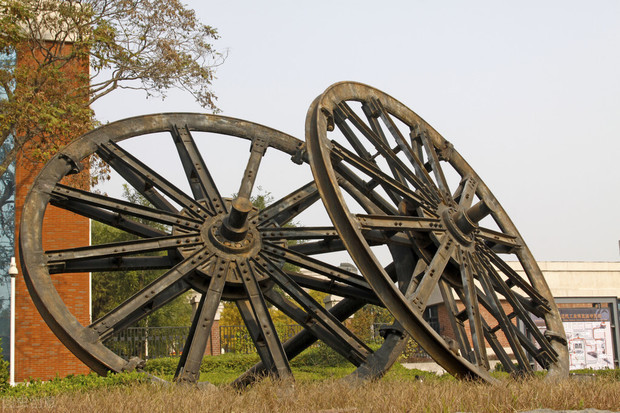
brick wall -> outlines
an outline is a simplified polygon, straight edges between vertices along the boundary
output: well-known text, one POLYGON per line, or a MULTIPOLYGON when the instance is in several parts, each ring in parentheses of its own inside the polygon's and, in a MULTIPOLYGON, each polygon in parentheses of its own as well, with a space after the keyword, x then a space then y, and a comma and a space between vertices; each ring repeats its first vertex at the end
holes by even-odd
MULTIPOLYGON (((18 276, 16 280, 15 375, 16 383, 30 378, 49 379, 58 375, 63 377, 69 374, 89 373, 89 369, 66 349, 51 331, 39 314, 29 294, 23 278, 18 276)), ((88 219, 49 205, 43 223, 44 249, 60 249, 88 245, 90 240, 88 219)), ((90 324, 90 275, 85 273, 52 275, 53 284, 70 311, 82 325, 90 324)), ((16 223, 20 222, 22 209, 27 192, 34 180, 35 172, 26 168, 18 160, 16 171, 16 223)), ((16 227, 16 240, 19 235, 19 225, 16 227)), ((16 244, 16 256, 19 256, 18 247, 16 244)), ((18 269, 23 275, 22 269, 18 269)))
MULTIPOLYGON (((15 375, 16 383, 31 378, 46 380, 58 375, 63 377, 69 374, 89 373, 90 369, 69 352, 50 330, 39 314, 29 294, 23 278, 19 275, 16 280, 15 375)), ((90 227, 88 219, 48 205, 43 225, 44 249, 58 249, 89 245, 90 239, 90 227)), ((90 325, 90 277, 88 273, 52 275, 53 284, 71 312, 82 325, 90 325)), ((16 244, 15 256, 19 256, 19 224, 26 195, 42 165, 33 163, 28 155, 27 147, 17 156, 15 177, 16 181, 15 208, 16 214, 16 244)), ((82 62, 65 68, 76 73, 88 73, 88 65, 82 62)), ((18 51, 17 66, 30 65, 27 55, 18 51)), ((18 263, 19 271, 23 275, 21 264, 18 263)), ((66 140, 71 137, 62 137, 66 140)))
MULTIPOLYGON (((440 327, 440 334, 453 339, 456 337, 449 318, 447 307, 443 304, 438 304, 438 316, 440 327)), ((491 328, 495 327, 497 323, 490 313, 480 306, 479 310, 483 318, 491 328)), ((501 330, 496 332, 496 336, 501 346, 508 350, 509 346, 508 341, 501 330)), ((512 308, 507 302, 502 302, 502 306, 506 314, 510 314, 512 312, 512 308)), ((464 324, 468 339, 471 341, 471 333, 469 323, 467 320, 464 324)), ((461 311, 464 307, 463 303, 457 302, 458 311, 461 311)), ((486 340, 487 348, 490 348, 486 340)), ((510 350, 508 354, 512 354, 510 350)))
POLYGON ((220 355, 221 353, 220 333, 219 320, 214 320, 213 324, 212 324, 210 337, 208 341, 206 350, 204 355, 220 355))

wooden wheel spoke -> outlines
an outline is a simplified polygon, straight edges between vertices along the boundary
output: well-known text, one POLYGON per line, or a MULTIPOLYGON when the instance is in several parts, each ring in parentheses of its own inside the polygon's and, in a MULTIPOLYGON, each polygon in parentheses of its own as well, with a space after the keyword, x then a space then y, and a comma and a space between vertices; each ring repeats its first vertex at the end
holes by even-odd
POLYGON ((107 144, 99 146, 97 154, 105 161, 134 188, 154 206, 159 209, 170 212, 178 213, 178 209, 169 202, 153 185, 153 184, 142 175, 127 167, 123 161, 119 158, 114 149, 114 146, 107 144))
POLYGON ((147 300, 141 300, 137 295, 142 293, 143 297, 151 291, 145 287, 141 291, 101 318, 88 327, 92 329, 96 332, 99 340, 103 342, 112 336, 117 334, 153 313, 176 298, 188 291, 191 287, 185 280, 181 279, 167 286, 160 291, 154 294, 147 300))
POLYGON ((475 362, 475 354, 472 350, 463 321, 458 317, 459 311, 451 289, 446 281, 442 279, 439 281, 438 285, 443 301, 447 307, 447 311, 450 323, 455 334, 456 341, 462 356, 471 362, 475 362))
POLYGON ((361 364, 372 351, 340 322, 290 279, 278 269, 273 272, 279 272, 283 278, 278 278, 277 283, 284 282, 281 286, 302 308, 298 307, 291 301, 272 290, 266 293, 266 298, 290 318, 310 331, 319 339, 356 365, 361 364))
POLYGON ((252 142, 250 152, 250 156, 247 163, 242 180, 239 191, 237 195, 238 197, 247 198, 249 199, 258 173, 259 166, 268 146, 268 142, 261 138, 255 138, 252 142))
POLYGON ((425 310, 427 302, 434 289, 442 275, 445 268, 455 251, 457 244, 453 241, 451 237, 446 235, 442 239, 437 251, 427 268, 414 293, 411 300, 414 306, 421 313, 425 310))
POLYGON ((188 181, 193 195, 196 200, 206 200, 210 208, 210 212, 214 215, 224 212, 226 208, 218 189, 200 153, 188 127, 186 126, 180 127, 174 125, 171 132, 174 141, 188 181))
MULTIPOLYGON (((304 329, 288 340, 283 345, 287 358, 292 359, 317 341, 316 335, 310 329, 304 329)), ((342 322, 352 315, 366 304, 365 300, 355 299, 349 299, 345 298, 328 311, 337 319, 342 322)), ((257 376, 261 376, 268 372, 265 363, 261 361, 244 373, 234 381, 233 385, 238 387, 245 386, 253 382, 257 376)))
MULTIPOLYGON (((345 251, 346 247, 340 238, 325 237, 319 241, 300 243, 287 247, 292 251, 305 255, 314 255, 331 252, 345 251)), ((389 233, 389 237, 385 231, 373 230, 365 230, 364 236, 369 246, 382 245, 399 245, 411 247, 411 240, 407 237, 402 235, 389 233)))
POLYGON ((270 228, 265 228, 261 229, 261 235, 263 240, 276 240, 280 239, 287 240, 300 240, 319 239, 327 241, 339 238, 339 236, 334 227, 283 227, 274 229, 270 228))
MULTIPOLYGON (((291 278, 270 260, 262 256, 264 265, 261 269, 273 279, 282 289, 286 293, 304 309, 308 316, 312 318, 340 340, 347 343, 353 349, 365 358, 371 351, 367 346, 347 329, 332 315, 323 307, 317 302, 291 278)), ((262 264, 257 264, 260 268, 262 264)))
MULTIPOLYGON (((359 156, 366 160, 370 160, 372 158, 370 154, 366 149, 354 131, 349 126, 346 122, 346 120, 355 116, 356 116, 346 102, 341 102, 334 110, 334 119, 337 126, 345 138, 359 156)), ((365 124, 363 126, 363 130, 353 123, 356 127, 366 137, 366 133, 373 135, 373 132, 368 129, 365 124)), ((359 123, 362 124, 361 120, 358 119, 359 123)))
POLYGON ((453 195, 453 198, 461 207, 468 208, 472 205, 475 196, 475 192, 477 188, 477 182, 472 176, 468 176, 462 178, 457 189, 453 195))
POLYGON ((390 148, 385 147, 382 154, 390 166, 395 180, 405 186, 407 185, 406 182, 409 182, 414 188, 418 190, 417 194, 426 201, 429 206, 436 207, 438 202, 436 195, 424 184, 420 180, 393 152, 390 148))
POLYGON ((398 231, 409 230, 413 230, 417 232, 444 231, 440 220, 436 218, 423 218, 400 215, 367 215, 357 214, 356 217, 364 230, 371 230, 375 229, 380 230, 393 230, 398 231))
POLYGON ((239 309, 261 358, 268 370, 276 374, 280 378, 292 377, 292 373, 283 347, 279 339, 259 285, 256 279, 255 266, 248 261, 238 262, 238 274, 242 281, 248 297, 248 301, 251 307, 252 312, 238 304, 239 309))
POLYGON ((259 227, 274 226, 281 226, 290 221, 302 212, 319 200, 320 198, 315 182, 310 182, 276 202, 268 206, 260 212, 259 216, 260 220, 259 227))
POLYGON ((70 198, 60 197, 52 195, 50 203, 55 206, 73 212, 77 214, 100 222, 105 224, 122 230, 126 232, 137 236, 146 238, 155 237, 160 237, 168 235, 165 231, 125 217, 125 215, 119 212, 111 212, 101 208, 83 203, 79 198, 70 198))
POLYGON ((396 245, 405 246, 411 248, 412 244, 410 233, 408 233, 405 235, 401 233, 392 233, 386 234, 386 231, 374 230, 364 231, 363 234, 365 240, 369 246, 382 245, 388 245, 388 247, 392 245, 396 245))
POLYGON ((550 364, 558 360, 557 353, 556 351, 549 352, 545 350, 538 348, 534 342, 522 332, 516 329, 516 334, 525 350, 531 355, 542 368, 547 369, 549 368, 550 364))
POLYGON ((435 148, 427 132, 419 127, 417 133, 427 154, 436 182, 441 194, 444 199, 451 196, 451 193, 438 156, 435 148))
MULTIPOLYGON (((337 120, 341 116, 342 120, 340 123, 344 124, 344 120, 348 119, 351 123, 373 146, 380 153, 385 156, 390 149, 386 146, 387 141, 383 132, 376 122, 376 119, 369 115, 367 106, 363 106, 365 114, 366 114, 370 124, 365 123, 348 105, 346 102, 341 102, 335 111, 340 116, 335 116, 337 120)), ((354 145, 354 147, 363 160, 369 161, 373 158, 368 152, 358 151, 354 145)), ((368 105, 365 101, 363 105, 368 105)), ((398 179, 396 175, 396 173, 395 178, 398 179)))
MULTIPOLYGON (((511 288, 514 286, 522 290, 532 301, 531 308, 532 312, 540 317, 552 310, 547 299, 546 299, 539 293, 525 280, 503 260, 496 254, 488 248, 484 247, 480 247, 479 252, 481 255, 481 261, 484 262, 487 260, 500 270, 507 278, 507 286, 511 288), (483 256, 487 259, 482 259, 483 256)), ((525 300, 519 300, 522 302, 525 300)))
POLYGON ((117 214, 139 218, 160 223, 165 225, 182 227, 191 230, 195 230, 199 228, 202 221, 195 218, 190 218, 182 215, 156 209, 100 195, 58 184, 52 190, 51 196, 61 205, 69 202, 73 204, 82 204, 97 208, 104 209, 117 214))
MULTIPOLYGON (((479 254, 476 258, 476 262, 478 266, 482 267, 490 278, 492 284, 511 306, 527 330, 536 341, 546 356, 553 361, 557 360, 557 354, 548 341, 541 332, 522 303, 523 301, 504 281, 489 262, 479 254)), ((522 344, 524 341, 531 342, 526 338, 518 331, 516 331, 522 344)), ((536 358, 539 350, 535 350, 532 354, 536 358)))
POLYGON ((517 238, 517 237, 500 232, 481 227, 476 228, 475 236, 483 241, 494 251, 510 253, 521 246, 517 238))
POLYGON ((420 195, 424 197, 430 205, 436 206, 440 199, 439 195, 436 192, 434 185, 429 186, 418 177, 416 168, 425 172, 428 177, 428 183, 433 183, 426 171, 421 165, 421 163, 415 161, 415 155, 413 154, 391 118, 377 99, 371 99, 372 105, 368 102, 364 102, 363 107, 369 123, 377 138, 373 143, 378 153, 386 160, 395 179, 404 184, 408 182, 415 188, 420 191, 420 195), (396 148, 390 148, 388 141, 378 120, 378 116, 382 119, 389 132, 393 136, 397 143, 396 148), (395 154, 402 151, 414 168, 415 173, 395 154))
POLYGON ((369 288, 354 287, 319 276, 310 275, 296 272, 287 272, 287 275, 296 283, 301 287, 336 295, 341 297, 356 298, 361 298, 372 304, 383 306, 383 305, 374 292, 369 288))
MULTIPOLYGON (((396 205, 400 204, 400 196, 417 206, 421 206, 429 212, 434 210, 425 197, 413 191, 408 187, 382 171, 374 164, 361 158, 357 155, 352 153, 334 141, 332 154, 355 168, 372 179, 365 184, 365 188, 359 188, 363 193, 377 186, 381 186, 396 205)), ((341 168, 336 168, 337 172, 342 173, 341 168)))
POLYGON ((517 328, 512 321, 507 315, 497 295, 489 278, 489 274, 482 265, 481 267, 474 255, 473 259, 479 281, 485 293, 479 292, 480 301, 483 305, 493 316, 498 323, 498 327, 504 334, 522 371, 527 372, 531 372, 531 368, 529 362, 519 339, 517 332, 517 328))
POLYGON ((463 285, 466 311, 468 316, 473 345, 477 364, 483 366, 488 369, 489 365, 484 338, 484 334, 482 326, 481 317, 477 296, 477 289, 474 283, 473 268, 473 263, 471 258, 469 252, 464 252, 459 247, 458 254, 461 271, 461 281, 463 285))
MULTIPOLYGON (((414 165, 417 174, 423 179, 427 181, 427 183, 430 187, 438 189, 435 183, 428 172, 427 166, 424 162, 424 148, 418 133, 418 128, 415 126, 411 128, 410 135, 410 145, 412 153, 416 162, 414 165)), ((439 192, 437 196, 440 196, 439 192)))
POLYGON ((211 280, 207 292, 202 295, 199 305, 191 325, 189 334, 186 342, 174 377, 175 381, 194 383, 198 382, 200 375, 200 367, 211 332, 211 328, 220 302, 226 280, 226 276, 230 262, 225 259, 218 259, 215 263, 214 269, 211 274, 211 280))
POLYGON ((346 249, 343 243, 340 239, 322 239, 324 240, 317 241, 300 243, 288 246, 290 250, 303 255, 308 255, 308 256, 326 253, 330 252, 345 251, 346 249))
POLYGON ((485 337, 491 348, 502 364, 506 371, 512 374, 516 374, 518 372, 516 367, 515 367, 511 358, 507 353, 494 332, 492 330, 486 321, 483 320, 483 326, 485 334, 485 337))
POLYGON ((384 213, 389 215, 393 215, 398 213, 396 208, 375 190, 376 185, 370 185, 362 179, 342 163, 339 163, 333 166, 338 175, 338 184, 362 206, 367 213, 384 213))
POLYGON ((436 202, 441 200, 436 188, 422 161, 422 157, 418 156, 406 140, 400 131, 396 126, 391 116, 378 99, 374 99, 374 103, 380 111, 380 116, 389 131, 396 142, 400 150, 409 161, 413 167, 416 174, 416 183, 412 181, 412 184, 421 190, 436 202))
MULTIPOLYGON (((496 334, 504 325, 502 321, 498 322, 497 326, 491 328, 485 318, 481 318, 481 322, 485 339, 495 354, 508 372, 513 373, 517 373, 518 369, 513 365, 513 361, 504 348, 496 334)), ((499 302, 492 304, 488 297, 482 291, 476 287, 476 292, 478 301, 488 312, 495 320, 500 320, 501 316, 496 310, 498 304, 501 306, 499 302)), ((456 314, 456 319, 462 322, 468 319, 467 309, 464 309, 456 314)), ((463 302, 466 300, 463 290, 457 289, 455 291, 460 301, 463 302)), ((475 361, 475 356, 474 351, 471 351, 470 360, 475 361)), ((513 349, 510 339, 509 344, 513 349)), ((516 330, 512 329, 510 331, 514 332, 516 330)))
MULTIPOLYGON (((484 318, 481 319, 485 338, 493 350, 508 372, 516 374, 531 373, 531 368, 527 362, 521 363, 520 361, 526 360, 524 350, 530 351, 534 347, 530 341, 526 343, 523 341, 525 337, 510 321, 517 315, 514 313, 507 315, 501 306, 501 302, 495 297, 490 298, 481 291, 477 290, 478 302, 487 310, 490 315, 498 323, 492 328, 484 318), (511 358, 505 350, 497 337, 497 331, 503 332, 507 339, 510 347, 516 355, 514 356, 521 367, 515 369, 511 358)), ((467 315, 466 309, 457 314, 461 320, 466 319, 467 315)), ((457 290, 460 300, 465 300, 463 293, 457 290)), ((538 354, 533 351, 532 356, 540 358, 538 354)))
MULTIPOLYGON (((418 178, 413 174, 409 168, 404 165, 396 155, 400 148, 399 146, 393 149, 389 147, 389 143, 378 119, 378 114, 374 99, 372 104, 366 102, 362 103, 362 107, 375 138, 371 141, 374 145, 377 152, 373 157, 374 160, 379 155, 386 159, 391 172, 394 178, 398 181, 404 184, 408 181, 417 189, 422 189, 424 185, 422 185, 418 178)), ((354 114, 356 121, 362 123, 358 116, 354 114)))
POLYGON ((273 373, 274 365, 273 359, 265 343, 259 321, 253 311, 250 300, 246 299, 235 301, 236 306, 247 329, 250 337, 255 346, 257 352, 261 360, 261 364, 263 368, 260 374, 265 375, 273 373))
MULTIPOLYGON (((401 282, 400 289, 404 294, 406 299, 410 301, 415 297, 415 292, 419 285, 420 280, 424 275, 428 266, 422 258, 418 259, 412 272, 410 272, 411 264, 411 259, 403 260, 395 260, 393 267, 397 274, 399 281, 403 278, 399 273, 403 272, 405 276, 407 276, 405 281, 401 282), (405 261, 403 266, 400 261, 405 261)), ((409 249, 408 252, 409 256, 411 256, 409 249)))
POLYGON ((177 264, 177 260, 167 255, 161 256, 151 256, 123 257, 115 257, 68 261, 57 261, 53 263, 47 263, 49 274, 88 272, 134 271, 139 270, 150 270, 167 269, 172 267, 177 264))
POLYGON ((198 267, 206 261, 209 256, 207 250, 203 248, 182 261, 121 304, 116 308, 92 324, 90 328, 96 332, 102 342, 112 334, 116 333, 142 318, 168 302, 183 292, 187 290, 188 284, 184 279, 198 267))
POLYGON ((114 142, 109 142, 100 146, 100 150, 105 147, 108 152, 108 156, 115 156, 117 164, 142 177, 147 182, 177 203, 189 213, 197 218, 201 217, 201 211, 206 212, 205 207, 187 195, 156 172, 129 153, 114 142))
POLYGON ((332 280, 356 287, 369 288, 368 284, 363 277, 335 266, 323 262, 314 258, 306 256, 286 248, 281 247, 277 245, 265 242, 263 250, 269 256, 277 260, 282 259, 290 263, 312 271, 316 273, 327 277, 332 280))
POLYGON ((180 235, 136 240, 106 244, 102 244, 76 248, 60 250, 50 250, 45 253, 48 265, 53 265, 59 263, 71 264, 77 261, 88 261, 111 257, 118 257, 165 250, 183 245, 184 246, 196 245, 202 242, 198 233, 188 235, 180 235))

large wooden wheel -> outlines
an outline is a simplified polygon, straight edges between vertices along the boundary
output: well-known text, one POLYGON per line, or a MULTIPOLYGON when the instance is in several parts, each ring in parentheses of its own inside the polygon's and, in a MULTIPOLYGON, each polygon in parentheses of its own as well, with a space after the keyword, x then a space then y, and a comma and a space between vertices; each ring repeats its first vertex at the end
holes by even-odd
MULTIPOLYGON (((119 372, 140 366, 140 361, 124 359, 106 347, 104 342, 191 289, 202 294, 174 379, 181 382, 198 382, 200 366, 216 311, 222 300, 235 301, 262 362, 236 380, 242 385, 265 373, 286 379, 291 376, 290 360, 319 339, 359 367, 351 377, 363 379, 378 377, 388 369, 402 350, 406 340, 399 335, 390 335, 381 349, 375 353, 342 322, 368 303, 382 305, 364 277, 329 263, 329 253, 347 253, 332 226, 286 226, 321 201, 314 181, 300 186, 259 212, 249 200, 260 168, 270 161, 270 155, 303 164, 306 158, 303 141, 267 127, 237 119, 211 115, 177 113, 142 116, 115 122, 88 133, 68 146, 47 163, 35 181, 26 199, 20 231, 20 250, 27 286, 41 315, 60 340, 83 362, 98 373, 119 372), (139 269, 165 269, 163 275, 133 294, 119 306, 89 325, 80 324, 57 293, 50 275, 77 272, 126 271, 139 269), (53 205, 137 236, 137 240, 57 250, 45 250, 42 224, 47 205, 53 205), (60 183, 67 175, 77 172, 80 162, 95 153, 149 202, 148 206, 76 188, 60 183), (305 329, 285 342, 280 341, 267 306, 273 304, 305 329), (140 148, 156 149, 151 142, 162 134, 175 145, 164 164, 150 165, 140 159, 140 148), (224 176, 241 176, 235 199, 224 198, 214 178, 214 166, 224 166, 224 176), (249 156, 232 153, 214 156, 223 140, 240 141, 249 147, 249 156), (329 312, 311 296, 313 290, 345 297, 329 312), (186 189, 164 177, 176 165, 186 189), (201 142, 206 142, 211 159, 216 159, 216 165, 207 165, 198 148, 201 142), (286 270, 285 263, 310 271, 305 273, 286 270), (134 139, 140 139, 138 144, 128 145, 134 139)), ((380 231, 369 231, 368 243, 380 245, 386 242, 380 231)), ((287 171, 278 170, 272 182, 275 186, 287 171)), ((394 264, 388 264, 385 271, 395 277, 394 264)))
POLYGON ((306 141, 315 182, 332 221, 357 266, 377 295, 406 331, 441 365, 453 375, 491 380, 488 371, 491 350, 510 373, 528 374, 535 362, 549 371, 549 376, 566 375, 568 371, 568 356, 562 323, 551 293, 530 251, 506 213, 489 189, 451 144, 415 113, 398 101, 376 89, 359 83, 343 82, 329 87, 309 108, 306 125, 306 141), (439 335, 422 316, 434 293, 439 295, 450 321, 452 338, 439 335), (369 246, 367 233, 378 231, 389 239, 387 251, 377 251, 369 246), (383 269, 385 260, 397 262, 397 281, 383 269), (543 318, 547 331, 542 334, 531 316, 543 318), (521 276, 508 261, 518 262, 527 277, 521 276), (351 185, 358 191, 352 197, 351 185))

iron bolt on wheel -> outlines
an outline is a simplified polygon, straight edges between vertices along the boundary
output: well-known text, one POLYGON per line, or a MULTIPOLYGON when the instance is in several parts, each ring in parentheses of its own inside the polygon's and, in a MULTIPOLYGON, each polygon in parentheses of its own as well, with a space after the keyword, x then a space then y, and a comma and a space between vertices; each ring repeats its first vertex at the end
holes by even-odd
POLYGON ((332 221, 358 268, 381 300, 407 332, 442 366, 453 375, 493 380, 488 373, 492 353, 512 374, 529 374, 536 363, 549 371, 549 376, 566 375, 568 371, 568 356, 561 319, 549 289, 536 262, 511 220, 487 186, 450 143, 414 112, 390 96, 374 88, 354 82, 344 82, 330 86, 310 107, 306 123, 306 138, 311 166, 319 192, 332 221), (429 304, 442 304, 450 321, 451 337, 441 336, 422 316, 429 304), (381 232, 387 239, 387 251, 374 249, 368 242, 368 232, 381 232), (385 259, 401 264, 397 270, 397 282, 382 269, 385 259), (547 333, 542 334, 532 316, 543 320, 547 333), (355 188, 357 195, 351 197, 351 187, 355 188))
MULTIPOLYGON (((123 358, 106 347, 105 342, 192 289, 200 293, 200 301, 173 380, 194 383, 198 381, 201 363, 218 306, 222 300, 235 301, 262 362, 236 380, 241 385, 265 373, 284 379, 291 376, 290 360, 319 339, 362 369, 354 375, 360 378, 376 377, 387 370, 403 346, 402 340, 391 340, 374 356, 370 348, 342 323, 367 303, 382 304, 363 277, 329 263, 324 254, 335 252, 347 253, 333 226, 286 226, 311 209, 322 205, 314 182, 299 186, 296 182, 291 192, 259 212, 249 201, 258 175, 273 158, 302 164, 305 158, 303 141, 266 127, 242 120, 212 115, 171 113, 143 116, 115 122, 88 133, 68 146, 45 165, 27 196, 20 231, 20 249, 25 279, 34 302, 46 322, 67 348, 98 374, 135 369, 139 362, 123 358), (80 324, 61 299, 52 282, 51 274, 142 270, 163 269, 162 275, 132 294, 120 305, 89 325, 80 324), (136 237, 131 241, 53 250, 45 250, 42 223, 48 204, 117 228, 136 237), (93 154, 97 155, 148 201, 148 206, 61 184, 61 180, 77 170, 76 165, 93 154), (268 308, 271 304, 303 327, 302 331, 286 341, 280 339, 268 308), (141 149, 168 151, 164 147, 155 148, 161 138, 171 146, 165 164, 152 165, 142 160, 141 149), (320 291, 345 298, 328 312, 308 291, 320 291), (215 179, 238 178, 235 199, 225 198, 215 179), (249 146, 249 155, 230 154, 214 155, 231 141, 249 146), (305 272, 288 271, 286 263, 309 271, 305 272), (178 170, 177 178, 178 184, 167 176, 178 170), (208 166, 203 154, 217 161, 208 166), (208 149, 204 154, 198 149, 203 143, 208 149), (214 174, 218 165, 224 173, 214 174)), ((275 169, 273 185, 282 185, 284 171, 275 169)), ((385 270, 393 274, 393 264, 385 270)))

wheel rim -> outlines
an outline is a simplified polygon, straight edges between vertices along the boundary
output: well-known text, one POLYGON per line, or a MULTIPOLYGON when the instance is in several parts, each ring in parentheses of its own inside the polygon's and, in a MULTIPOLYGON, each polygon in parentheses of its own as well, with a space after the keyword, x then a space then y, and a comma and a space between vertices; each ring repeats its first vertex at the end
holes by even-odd
POLYGON ((442 367, 455 376, 479 378, 490 381, 487 342, 509 373, 524 374, 531 372, 531 358, 549 371, 549 376, 566 375, 568 371, 568 357, 562 323, 551 293, 531 253, 506 213, 482 180, 453 147, 418 115, 390 96, 374 88, 354 82, 344 82, 330 86, 310 107, 306 122, 306 137, 311 167, 320 193, 329 215, 357 266, 379 297, 403 327, 442 367), (364 234, 369 230, 381 230, 388 236, 405 237, 408 241, 399 255, 391 254, 396 262, 403 256, 413 255, 417 266, 409 266, 409 289, 403 289, 383 271, 380 258, 370 249, 364 234), (436 288, 440 290, 455 337, 453 341, 438 335, 421 316, 436 288), (370 213, 343 192, 343 181, 365 192, 365 200, 375 205, 375 210, 370 213), (509 354, 497 340, 496 332, 502 333, 519 365, 514 368, 509 354), (519 276, 506 262, 505 256, 519 261, 528 279, 519 276), (544 319, 548 333, 543 336, 533 322, 530 313, 544 319), (458 183, 453 193, 450 186, 455 177, 458 183), (457 300, 464 304, 464 309, 457 307, 457 300), (498 228, 486 229, 488 222, 498 228), (482 317, 481 307, 490 318, 482 317), (365 210, 359 215, 355 209, 365 210), (524 326, 520 331, 515 324, 524 326))
POLYGON ((125 360, 104 346, 103 342, 192 288, 203 294, 175 375, 175 381, 198 382, 200 365, 216 310, 222 299, 235 300, 262 361, 236 380, 236 384, 246 384, 261 374, 272 374, 280 378, 291 377, 289 360, 319 339, 361 368, 352 377, 364 379, 378 377, 387 370, 404 347, 405 339, 393 337, 375 354, 344 325, 344 321, 367 303, 381 304, 363 277, 322 261, 320 253, 344 250, 333 227, 282 227, 321 199, 313 182, 303 185, 261 211, 248 204, 258 169, 267 150, 289 155, 295 163, 304 163, 304 144, 297 139, 261 125, 222 116, 178 113, 142 116, 115 122, 88 133, 70 145, 45 165, 26 198, 20 230, 20 252, 26 282, 34 302, 46 322, 67 348, 98 374, 134 369, 137 360, 125 360), (102 271, 123 269, 164 268, 167 272, 135 293, 122 304, 88 326, 82 326, 67 308, 52 283, 50 273, 102 271), (139 236, 135 241, 48 251, 43 250, 42 222, 48 203, 139 236), (222 197, 192 135, 204 132, 251 141, 251 148, 236 198, 232 200, 222 197), (97 154, 150 202, 148 207, 59 184, 66 175, 75 172, 79 163, 93 153, 97 154), (123 140, 161 132, 171 133, 192 194, 188 195, 120 145, 123 140), (279 340, 267 308, 268 301, 306 329, 284 343, 279 340), (305 289, 326 292, 346 297, 327 312, 305 289), (292 263, 319 275, 301 275, 282 270, 283 263, 292 263), (165 224, 167 231, 122 217, 127 216, 165 224), (169 251, 164 256, 147 256, 152 251, 169 251), (278 284, 284 295, 270 287, 278 284), (294 245, 287 245, 293 240, 307 240, 294 245))

